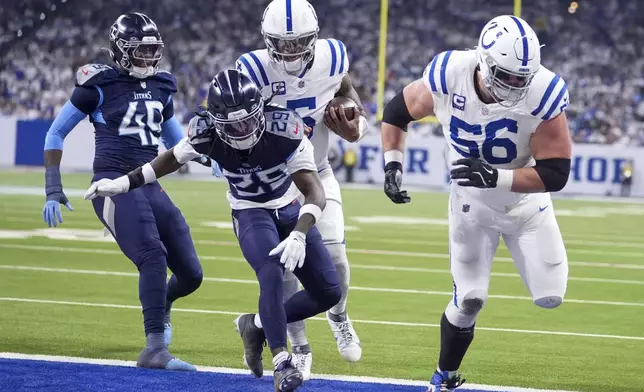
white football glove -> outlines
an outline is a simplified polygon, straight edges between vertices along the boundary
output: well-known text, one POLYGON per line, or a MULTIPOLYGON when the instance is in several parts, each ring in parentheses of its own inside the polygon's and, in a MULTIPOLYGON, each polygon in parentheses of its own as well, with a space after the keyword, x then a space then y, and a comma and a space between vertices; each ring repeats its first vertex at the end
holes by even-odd
POLYGON ((113 180, 105 178, 91 184, 84 196, 84 200, 92 200, 98 197, 110 197, 119 194, 125 193, 129 191, 129 180, 127 176, 122 176, 113 180))
POLYGON ((304 263, 306 254, 306 236, 304 233, 297 231, 292 231, 287 238, 283 241, 269 253, 269 256, 273 256, 281 253, 280 261, 286 269, 292 272, 297 268, 301 268, 304 263))

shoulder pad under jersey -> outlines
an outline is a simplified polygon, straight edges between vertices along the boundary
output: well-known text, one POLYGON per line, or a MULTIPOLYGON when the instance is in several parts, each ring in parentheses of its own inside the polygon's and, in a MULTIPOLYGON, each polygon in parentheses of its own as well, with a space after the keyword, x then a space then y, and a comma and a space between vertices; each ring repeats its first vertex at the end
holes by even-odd
POLYGON ((77 71, 75 77, 75 86, 96 86, 105 84, 116 81, 120 74, 110 66, 103 64, 87 64, 80 67, 77 71))
POLYGON ((569 104, 569 96, 566 83, 563 78, 546 68, 542 66, 534 77, 530 85, 526 99, 527 110, 532 116, 541 118, 543 120, 548 120, 553 118, 565 111, 569 104))
MULTIPOLYGON (((441 53, 435 56, 425 69, 423 75, 423 80, 425 85, 434 95, 443 96, 449 96, 454 86, 457 79, 472 62, 472 51, 461 51, 450 50, 441 53)), ((475 56, 473 59, 475 61, 475 56)))
POLYGON ((266 117, 266 132, 291 139, 296 140, 300 140, 304 137, 306 125, 298 113, 294 111, 275 104, 269 104, 263 109, 266 117))
POLYGON ((152 79, 161 85, 161 88, 171 93, 176 93, 178 90, 176 78, 168 71, 158 71, 155 75, 147 79, 152 79))
POLYGON ((267 69, 269 66, 269 60, 267 49, 260 49, 262 50, 257 50, 243 54, 236 60, 236 69, 252 79, 260 89, 271 84, 267 73, 267 69))
POLYGON ((334 39, 319 39, 316 44, 316 57, 315 62, 322 60, 324 61, 322 71, 330 77, 347 74, 349 70, 349 59, 348 59, 346 47, 342 41, 334 39))

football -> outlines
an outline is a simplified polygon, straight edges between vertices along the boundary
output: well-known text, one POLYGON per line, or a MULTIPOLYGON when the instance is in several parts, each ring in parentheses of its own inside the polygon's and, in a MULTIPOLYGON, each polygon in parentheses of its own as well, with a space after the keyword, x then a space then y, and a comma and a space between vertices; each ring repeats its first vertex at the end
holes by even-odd
POLYGON ((354 114, 353 107, 357 106, 355 102, 349 98, 345 97, 334 97, 329 103, 326 108, 326 112, 332 107, 338 107, 338 109, 341 104, 344 107, 346 116, 349 121, 353 120, 354 114))

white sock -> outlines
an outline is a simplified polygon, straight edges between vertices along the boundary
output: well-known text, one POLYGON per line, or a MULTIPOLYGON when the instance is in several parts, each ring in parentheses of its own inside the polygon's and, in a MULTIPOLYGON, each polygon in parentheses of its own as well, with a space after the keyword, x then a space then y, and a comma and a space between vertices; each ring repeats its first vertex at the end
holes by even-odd
POLYGON ((261 329, 263 328, 259 314, 256 314, 254 318, 254 323, 256 327, 261 329))
POLYGON ((282 351, 273 357, 273 363, 275 368, 279 367, 278 366, 289 358, 289 353, 286 351, 282 351))

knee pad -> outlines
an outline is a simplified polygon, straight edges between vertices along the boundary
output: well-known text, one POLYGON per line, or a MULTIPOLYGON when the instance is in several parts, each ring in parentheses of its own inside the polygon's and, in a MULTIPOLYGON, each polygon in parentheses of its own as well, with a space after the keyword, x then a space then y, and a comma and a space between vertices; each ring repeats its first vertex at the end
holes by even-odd
POLYGON ((479 313, 484 306, 487 300, 487 290, 475 289, 466 293, 459 299, 451 301, 446 309, 445 314, 449 322, 453 325, 460 328, 469 328, 474 324, 479 313))
POLYGON ((162 271, 166 274, 167 264, 167 254, 163 248, 159 247, 153 247, 140 252, 137 256, 136 265, 140 272, 142 269, 146 269, 162 271))
POLYGON ((280 265, 273 263, 267 263, 255 272, 260 286, 260 293, 277 290, 281 293, 283 288, 283 276, 284 272, 280 265))
POLYGON ((552 309, 557 307, 561 305, 563 301, 563 297, 554 295, 552 296, 546 296, 534 299, 533 301, 535 305, 545 309, 552 309))

